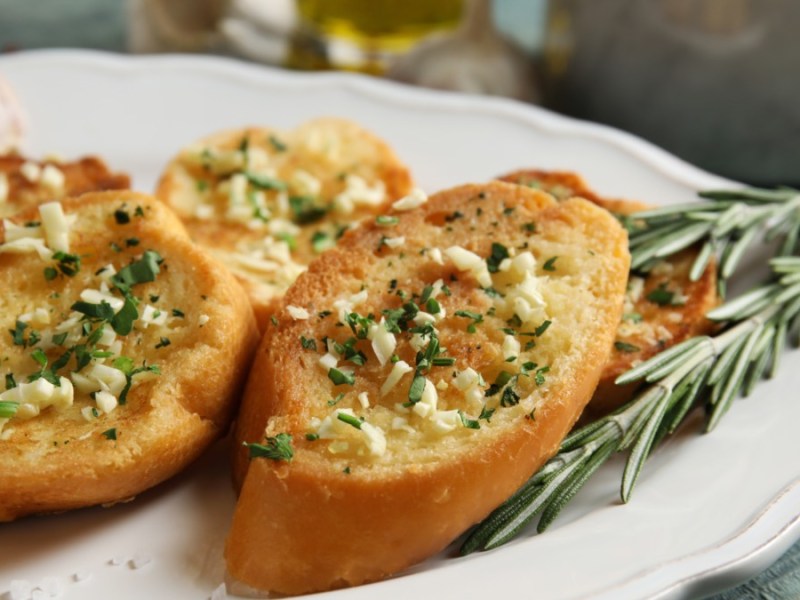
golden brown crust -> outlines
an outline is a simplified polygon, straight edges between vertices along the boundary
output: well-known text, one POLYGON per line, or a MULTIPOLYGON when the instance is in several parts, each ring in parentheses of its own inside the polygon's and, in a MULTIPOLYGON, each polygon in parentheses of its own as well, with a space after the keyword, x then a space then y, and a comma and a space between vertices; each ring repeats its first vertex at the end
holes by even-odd
MULTIPOLYGON (((716 268, 712 261, 698 281, 692 281, 689 275, 699 248, 690 248, 668 259, 643 276, 632 274, 625 309, 611 357, 605 368, 593 398, 587 409, 587 414, 598 415, 606 414, 630 400, 641 384, 637 383, 621 386, 614 384, 617 377, 639 363, 661 351, 695 336, 707 334, 713 330, 714 324, 705 318, 705 314, 719 303, 716 268), (648 298, 661 286, 680 297, 683 304, 660 305, 648 298)), ((583 197, 617 215, 628 215, 647 209, 649 205, 636 201, 602 198, 589 188, 581 177, 571 172, 536 170, 521 170, 502 176, 500 180, 543 190, 560 200, 575 196, 583 197)))
POLYGON ((193 239, 216 254, 235 274, 249 295, 260 329, 264 330, 271 316, 279 306, 281 296, 296 277, 321 251, 313 242, 316 235, 325 234, 333 242, 343 230, 363 218, 384 212, 390 203, 408 193, 412 184, 409 171, 385 142, 352 122, 334 118, 320 118, 305 123, 290 132, 261 126, 215 133, 201 140, 184 150, 169 163, 159 181, 156 195, 174 209, 185 223, 193 239), (320 185, 316 203, 329 207, 337 195, 346 190, 348 176, 360 177, 370 188, 381 184, 385 189, 384 198, 373 205, 357 205, 350 213, 335 209, 307 223, 289 223, 286 231, 292 230, 291 264, 272 271, 257 271, 240 257, 260 250, 264 239, 281 240, 269 227, 288 217, 281 210, 277 191, 266 191, 266 206, 272 222, 253 227, 253 222, 236 221, 226 216, 228 191, 216 191, 220 184, 230 180, 230 172, 216 174, 191 155, 196 149, 206 148, 234 152, 244 139, 248 140, 251 167, 255 157, 261 157, 263 170, 273 178, 288 185, 287 196, 305 196, 310 194, 295 177, 299 170, 309 176, 313 185, 320 185), (206 209, 213 206, 213 214, 199 217, 197 211, 202 204, 206 209))
MULTIPOLYGON (((238 448, 234 461, 235 476, 246 475, 226 548, 227 567, 234 578, 256 588, 294 594, 354 585, 386 577, 438 551, 505 499, 554 453, 592 393, 606 359, 620 311, 629 260, 625 231, 607 214, 581 199, 555 204, 549 196, 517 186, 496 182, 480 186, 462 186, 435 195, 424 207, 398 215, 399 223, 388 229, 370 223, 346 234, 338 246, 313 262, 287 294, 275 328, 269 328, 256 355, 236 429, 235 442, 260 442, 283 431, 293 435, 295 454, 290 464, 261 458, 247 462, 246 449, 238 448), (519 378, 520 402, 496 409, 490 423, 482 419, 480 430, 462 427, 440 437, 425 437, 418 421, 408 420, 417 429, 408 436, 387 433, 387 454, 373 461, 357 453, 341 456, 326 440, 306 441, 309 418, 331 410, 325 400, 340 390, 347 393, 335 405, 353 407, 355 393, 364 390, 373 403, 362 415, 371 423, 406 397, 409 380, 382 398, 378 391, 390 366, 380 367, 366 345, 367 362, 356 371, 357 386, 331 386, 317 364, 320 352, 300 349, 299 337, 338 336, 334 318, 316 316, 338 298, 358 291, 363 281, 369 294, 359 312, 379 315, 382 307, 398 305, 397 290, 416 291, 440 278, 448 282, 452 294, 436 296, 447 315, 436 323, 441 343, 456 364, 427 376, 446 383, 455 369, 474 368, 492 382, 499 371, 509 367, 500 349, 506 317, 489 309, 498 302, 446 260, 438 265, 419 251, 460 245, 484 258, 492 252, 492 240, 501 240, 521 253, 534 252, 552 324, 517 360, 536 360, 551 367, 545 383, 519 378), (465 320, 454 313, 462 308, 481 312, 485 319, 472 334, 465 333, 465 320), (389 250, 381 242, 384 236, 404 236, 403 246, 389 250), (288 307, 304 307, 313 316, 308 320, 293 320, 288 307), (556 251, 562 265, 554 271, 543 270, 542 263, 556 251), (536 234, 526 227, 535 221, 536 234)), ((440 408, 476 410, 446 385, 439 393, 440 408)), ((399 335, 396 353, 413 364, 413 352, 399 335)))
MULTIPOLYGON (((73 277, 60 276, 48 282, 43 275, 43 261, 34 253, 0 255, 0 274, 5 288, 19 291, 2 296, 2 331, 12 329, 19 313, 45 306, 52 316, 52 324, 35 328, 44 332, 64 319, 83 290, 97 287, 96 270, 111 262, 118 270, 147 250, 156 250, 164 260, 155 282, 138 284, 134 289, 141 312, 147 303, 173 314, 165 325, 144 327, 140 320, 123 340, 120 355, 130 357, 135 365, 157 364, 162 374, 133 383, 126 403, 92 421, 84 418, 80 410, 95 403, 76 387, 74 404, 66 409, 47 408, 31 420, 13 418, 6 424, 0 447, 0 521, 15 519, 23 515, 59 511, 126 500, 177 473, 227 430, 257 338, 257 330, 247 298, 228 271, 191 242, 181 224, 170 210, 149 196, 126 191, 94 193, 63 201, 65 214, 78 216, 70 231, 70 251, 83 257, 80 272, 73 277), (113 215, 120 208, 130 216, 130 222, 121 225, 113 215), (115 430, 117 441, 107 439, 102 432, 115 430)), ((13 373, 19 383, 33 370, 32 349, 15 345, 7 333, 0 338, 4 356, 4 373, 13 373)), ((19 223, 35 220, 39 213, 34 208, 13 218, 19 223)), ((51 364, 65 349, 56 347, 46 350, 51 364)), ((75 365, 72 361, 58 373, 68 378, 75 365)))
POLYGON ((0 174, 5 174, 8 184, 8 194, 5 202, 0 203, 0 217, 5 217, 55 199, 77 196, 88 192, 110 190, 121 190, 130 188, 130 178, 126 173, 112 173, 101 158, 94 156, 83 157, 75 161, 65 162, 54 160, 33 161, 18 154, 0 155, 0 174), (44 184, 41 180, 31 181, 23 175, 23 166, 27 163, 34 164, 42 169, 49 165, 57 168, 64 176, 63 188, 54 189, 44 184))

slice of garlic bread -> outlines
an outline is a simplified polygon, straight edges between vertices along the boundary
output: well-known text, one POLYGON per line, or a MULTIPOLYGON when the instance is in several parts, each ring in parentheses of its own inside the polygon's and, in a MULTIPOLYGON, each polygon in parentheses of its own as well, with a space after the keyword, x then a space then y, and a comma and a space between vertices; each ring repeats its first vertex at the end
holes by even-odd
POLYGON ((555 201, 547 194, 496 181, 485 185, 468 185, 441 192, 414 209, 422 199, 403 199, 393 212, 346 234, 335 248, 314 261, 286 295, 275 325, 267 329, 252 369, 235 435, 240 447, 234 459, 235 473, 244 480, 226 550, 227 567, 233 578, 257 589, 293 594, 359 584, 388 576, 437 552, 504 500, 553 454, 591 396, 607 358, 621 312, 629 262, 626 232, 610 214, 583 200, 555 201))
POLYGON ((0 411, 0 520, 128 499, 179 471, 226 431, 257 340, 257 328, 246 296, 229 271, 191 243, 179 220, 155 198, 131 192, 103 192, 41 205, 4 222, 0 255, 0 276, 4 291, 0 298, 0 345, 3 354, 0 411))
POLYGON ((343 232, 362 218, 382 213, 390 202, 411 192, 410 174, 386 143, 354 123, 336 118, 321 118, 306 123, 291 131, 255 127, 215 134, 185 148, 167 167, 158 185, 157 196, 171 206, 183 220, 195 241, 211 250, 233 271, 248 292, 262 331, 287 288, 316 256, 334 245, 343 232))
MULTIPOLYGON (((695 336, 709 333, 713 328, 713 323, 705 318, 705 314, 719 303, 716 267, 712 263, 697 281, 690 280, 690 271, 698 252, 698 248, 690 248, 659 262, 649 273, 634 273, 630 275, 622 319, 619 325, 611 357, 605 368, 594 396, 587 409, 590 414, 605 414, 627 402, 639 387, 640 382, 618 387, 614 382, 619 375, 661 351, 695 336)), ((561 200, 576 196, 587 199, 618 216, 627 216, 651 207, 636 201, 603 198, 594 193, 580 176, 571 172, 532 170, 522 170, 500 177, 501 180, 542 190, 561 200)))
POLYGON ((74 161, 49 160, 37 161, 29 159, 17 154, 0 155, 0 217, 7 217, 13 214, 52 200, 76 196, 89 192, 96 191, 129 189, 131 179, 125 174, 111 172, 100 158, 92 156, 84 157, 74 161))

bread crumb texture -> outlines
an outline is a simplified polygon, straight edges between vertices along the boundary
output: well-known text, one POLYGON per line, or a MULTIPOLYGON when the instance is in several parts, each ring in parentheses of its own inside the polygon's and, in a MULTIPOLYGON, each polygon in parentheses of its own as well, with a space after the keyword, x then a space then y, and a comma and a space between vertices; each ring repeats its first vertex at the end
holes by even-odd
POLYGON ((364 217, 381 213, 393 201, 409 193, 412 187, 409 172, 386 143, 354 123, 337 118, 322 118, 310 121, 291 131, 257 127, 218 133, 205 138, 182 150, 166 168, 158 186, 157 195, 177 212, 196 241, 213 251, 237 276, 248 292, 261 328, 265 328, 283 293, 319 254, 335 245, 343 233, 364 217))
POLYGON ((238 450, 234 459, 235 476, 244 482, 227 547, 228 568, 234 577, 257 588, 285 593, 299 593, 357 584, 384 577, 437 552, 504 500, 552 455, 590 397, 609 352, 622 307, 629 260, 626 234, 612 216, 582 199, 557 203, 551 196, 519 186, 496 182, 451 189, 373 220, 344 235, 337 247, 313 262, 284 297, 284 307, 266 333, 252 370, 236 432, 237 443, 260 444, 238 450), (291 459, 279 446, 291 436, 291 459))
POLYGON ((257 335, 252 311, 241 288, 224 268, 192 244, 176 215, 152 197, 130 192, 102 192, 44 205, 3 221, 0 268, 4 291, 0 298, 0 368, 5 379, 0 384, 0 461, 0 521, 28 514, 57 511, 125 500, 178 472, 227 428, 257 335))

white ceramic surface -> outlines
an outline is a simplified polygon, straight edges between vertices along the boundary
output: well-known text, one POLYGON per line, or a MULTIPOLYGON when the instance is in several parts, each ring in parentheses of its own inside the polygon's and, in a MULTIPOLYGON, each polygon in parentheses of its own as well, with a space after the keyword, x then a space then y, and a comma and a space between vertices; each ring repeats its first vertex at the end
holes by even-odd
MULTIPOLYGON (((468 181, 482 181, 509 170, 530 166, 579 170, 599 193, 665 204, 693 200, 693 190, 727 184, 633 137, 607 128, 576 122, 519 103, 412 89, 366 78, 337 74, 299 75, 212 58, 188 57, 131 58, 75 51, 48 51, 0 57, 0 72, 16 90, 28 114, 27 151, 36 155, 54 151, 69 157, 94 152, 104 156, 113 167, 133 173, 136 188, 151 191, 162 165, 182 145, 217 129, 255 123, 290 127, 318 114, 351 117, 386 138, 411 167, 419 183, 429 191, 468 181)), ((800 353, 788 353, 777 379, 761 384, 751 398, 737 401, 714 434, 703 436, 690 426, 656 452, 646 467, 630 505, 621 506, 616 493, 622 464, 618 459, 605 466, 544 536, 529 534, 496 551, 457 559, 443 554, 389 581, 323 595, 332 599, 470 598, 695 597, 734 584, 764 568, 800 536, 799 436, 795 424, 800 421, 800 353)), ((185 473, 128 504, 0 525, 0 597, 16 578, 38 583, 47 576, 60 579, 64 599, 205 598, 223 581, 222 545, 234 502, 222 444, 185 473), (139 568, 109 562, 138 558, 139 568), (76 572, 90 577, 79 583, 71 579, 76 572)))

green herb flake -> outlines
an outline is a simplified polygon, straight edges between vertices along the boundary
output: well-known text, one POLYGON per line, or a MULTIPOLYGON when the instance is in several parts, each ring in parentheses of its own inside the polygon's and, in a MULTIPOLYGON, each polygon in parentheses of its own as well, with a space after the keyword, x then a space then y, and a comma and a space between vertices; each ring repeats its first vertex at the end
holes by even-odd
POLYGON ((15 323, 15 328, 8 331, 11 335, 13 344, 19 346, 26 346, 26 340, 24 334, 24 330, 29 326, 25 322, 17 320, 15 323))
POLYGON ((266 190, 274 190, 283 191, 287 189, 286 183, 277 179, 249 171, 245 171, 244 174, 250 184, 257 189, 266 190))
POLYGON ((375 218, 375 223, 380 226, 386 227, 395 225, 399 222, 399 218, 395 216, 384 215, 380 215, 375 218))
POLYGON ((342 412, 337 412, 337 419, 357 429, 361 430, 361 421, 356 417, 352 415, 342 412))
POLYGON ((534 380, 537 386, 542 386, 545 382, 545 375, 551 368, 547 365, 543 366, 536 370, 534 380))
POLYGON ((128 212, 122 207, 116 210, 115 210, 113 214, 117 224, 122 225, 130 223, 130 216, 128 212))
POLYGON ((464 428, 471 429, 476 429, 474 430, 480 429, 480 425, 478 420, 470 419, 460 410, 458 410, 458 414, 460 418, 462 424, 464 428))
POLYGON ((303 336, 300 336, 301 345, 304 349, 316 351, 317 347, 316 340, 312 338, 307 338, 303 336))
POLYGON ((551 324, 553 322, 550 320, 546 320, 535 329, 534 333, 536 337, 539 337, 544 334, 551 324))
POLYGON ((673 304, 675 293, 667 289, 667 283, 661 283, 658 287, 647 294, 647 300, 660 306, 667 306, 673 304))
POLYGON ((621 341, 615 341, 614 346, 618 351, 626 353, 633 353, 637 352, 641 350, 641 348, 633 344, 621 341))
POLYGON ((268 141, 277 152, 284 152, 288 149, 287 145, 273 134, 269 134, 268 141))
POLYGON ((554 256, 550 258, 544 263, 544 264, 542 268, 546 271, 551 271, 551 272, 556 270, 555 263, 558 258, 558 256, 554 256))
POLYGON ((490 423, 492 417, 496 410, 495 408, 489 408, 484 405, 479 416, 479 420, 485 420, 490 423))
POLYGON ((275 237, 280 240, 285 242, 288 246, 291 253, 297 249, 297 243, 296 239, 292 234, 284 232, 276 233, 275 237))
POLYGON ((169 346, 171 343, 170 339, 166 337, 160 337, 160 341, 155 345, 155 348, 158 349, 169 346))
POLYGON ((265 437, 266 444, 250 443, 244 442, 244 446, 249 449, 249 459, 260 458, 266 458, 277 461, 282 461, 290 462, 294 456, 294 452, 292 446, 292 435, 285 433, 280 433, 273 437, 265 437))
POLYGON ((408 397, 409 403, 414 404, 418 403, 421 399, 426 383, 425 377, 418 373, 415 375, 409 388, 408 397))
POLYGON ((355 378, 354 374, 345 372, 333 367, 329 369, 328 374, 329 379, 336 385, 345 385, 343 384, 352 385, 355 383, 355 378))
POLYGON ((173 308, 171 312, 173 317, 181 318, 185 318, 185 314, 182 310, 175 308, 173 308))
POLYGON ((335 241, 326 232, 318 231, 312 235, 311 244, 314 252, 321 253, 335 246, 335 241))
POLYGON ((490 255, 486 260, 487 266, 490 273, 494 273, 498 272, 500 263, 505 259, 509 257, 509 254, 507 248, 501 244, 493 242, 491 246, 491 251, 490 255))
POLYGON ((324 217, 328 209, 318 205, 313 197, 309 196, 291 196, 289 199, 289 204, 294 216, 294 222, 298 224, 308 224, 319 220, 324 217))
POLYGON ((7 419, 14 417, 18 409, 19 403, 11 401, 0 401, 0 418, 7 419))
POLYGON ((44 276, 47 281, 51 281, 57 277, 58 273, 58 271, 53 267, 45 267, 43 271, 44 272, 44 276))
POLYGON ((632 313, 627 313, 623 315, 622 320, 630 322, 636 324, 642 322, 643 318, 641 314, 634 312, 632 313))
POLYGON ((102 435, 108 440, 116 441, 117 439, 117 432, 116 428, 111 428, 107 430, 102 432, 102 435))
POLYGON ((319 434, 313 433, 308 433, 306 434, 305 435, 305 439, 309 441, 315 441, 319 439, 320 438, 319 434))
POLYGON ((111 280, 114 286, 124 294, 129 293, 132 286, 137 284, 155 281, 156 277, 160 271, 160 265, 163 261, 158 252, 151 250, 146 250, 141 259, 131 263, 112 276, 111 280))

